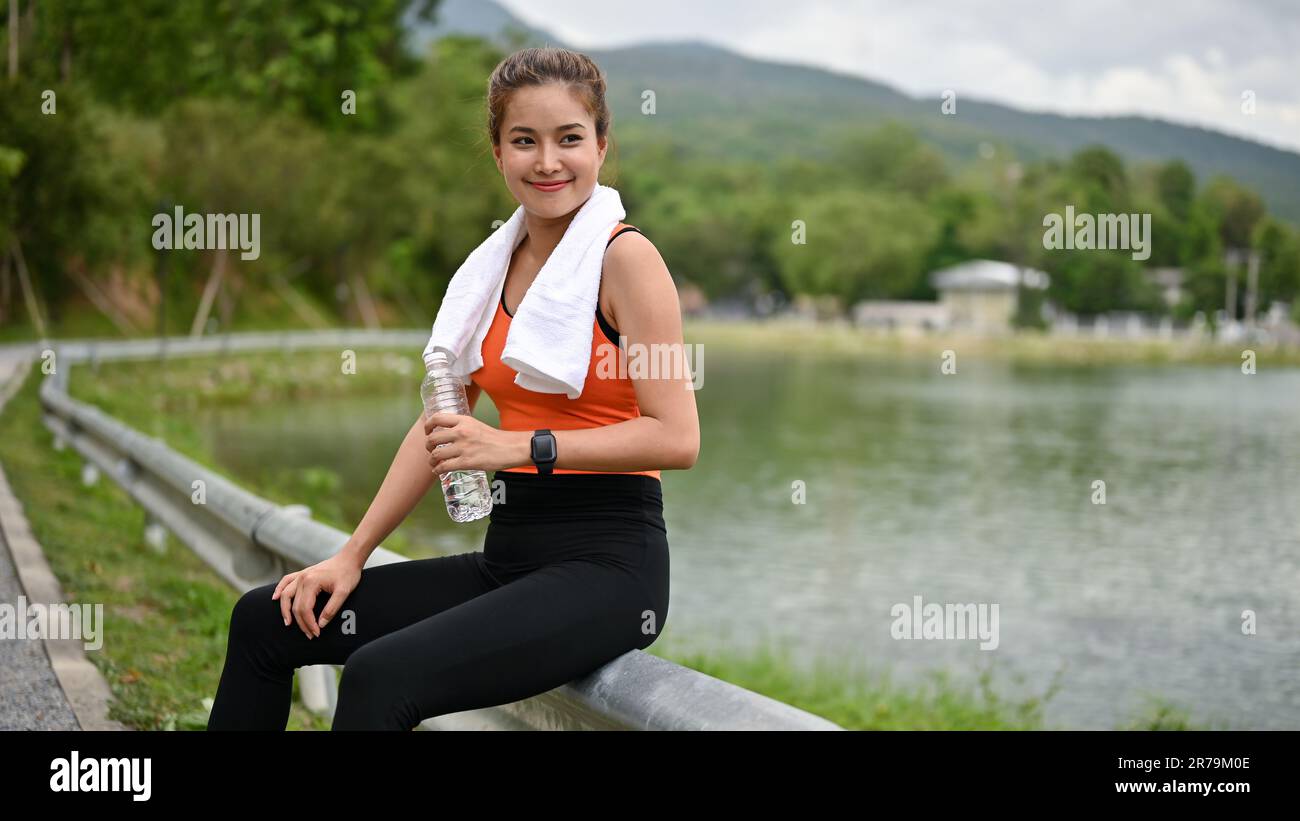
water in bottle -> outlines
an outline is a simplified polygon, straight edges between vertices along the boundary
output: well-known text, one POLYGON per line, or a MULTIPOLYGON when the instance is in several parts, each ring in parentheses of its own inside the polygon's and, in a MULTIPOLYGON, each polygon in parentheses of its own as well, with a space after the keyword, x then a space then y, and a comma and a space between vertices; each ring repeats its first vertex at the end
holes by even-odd
MULTIPOLYGON (((480 469, 470 470, 455 470, 439 475, 448 512, 452 520, 459 523, 469 522, 486 516, 492 511, 492 501, 486 472, 480 469)), ((431 351, 425 357, 426 375, 420 388, 426 418, 437 413, 470 414, 468 399, 463 382, 450 369, 448 355, 442 351, 431 351)), ((435 447, 444 447, 445 443, 435 447)))

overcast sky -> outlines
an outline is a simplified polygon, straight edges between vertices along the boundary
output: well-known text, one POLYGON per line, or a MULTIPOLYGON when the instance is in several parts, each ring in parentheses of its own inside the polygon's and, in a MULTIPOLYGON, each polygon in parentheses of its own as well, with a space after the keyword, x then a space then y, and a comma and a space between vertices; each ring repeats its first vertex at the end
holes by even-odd
POLYGON ((882 81, 910 94, 936 97, 946 88, 962 94, 1033 110, 1096 114, 1137 113, 1201 125, 1300 152, 1300 0, 990 0, 981 3, 952 0, 698 0, 498 0, 520 19, 549 31, 576 48, 606 48, 655 40, 701 39, 753 57, 809 64, 882 81), (1254 91, 1255 114, 1242 113, 1242 94, 1254 91))

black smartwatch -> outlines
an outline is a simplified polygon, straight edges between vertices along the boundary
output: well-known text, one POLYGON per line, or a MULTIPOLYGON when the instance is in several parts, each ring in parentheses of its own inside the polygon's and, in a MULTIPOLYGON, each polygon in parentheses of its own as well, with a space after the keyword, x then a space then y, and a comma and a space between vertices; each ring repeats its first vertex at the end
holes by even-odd
POLYGON ((531 441, 531 457, 540 475, 552 474, 557 458, 556 437, 547 429, 534 431, 531 441))

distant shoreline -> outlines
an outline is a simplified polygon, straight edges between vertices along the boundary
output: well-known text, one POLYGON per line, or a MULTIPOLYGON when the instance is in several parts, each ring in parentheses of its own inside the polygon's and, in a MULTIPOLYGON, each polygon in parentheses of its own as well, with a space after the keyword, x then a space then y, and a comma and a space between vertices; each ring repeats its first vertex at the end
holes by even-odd
POLYGON ((865 329, 842 323, 822 323, 785 319, 724 321, 686 318, 683 322, 684 342, 742 346, 750 350, 799 351, 829 354, 850 354, 878 359, 934 357, 936 364, 946 349, 973 359, 1072 365, 1171 364, 1220 365, 1240 370, 1244 350, 1254 350, 1257 372, 1272 367, 1300 367, 1300 347, 1242 341, 1235 343, 1209 343, 1181 340, 1070 337, 1031 332, 1023 332, 997 337, 946 332, 918 333, 865 329))

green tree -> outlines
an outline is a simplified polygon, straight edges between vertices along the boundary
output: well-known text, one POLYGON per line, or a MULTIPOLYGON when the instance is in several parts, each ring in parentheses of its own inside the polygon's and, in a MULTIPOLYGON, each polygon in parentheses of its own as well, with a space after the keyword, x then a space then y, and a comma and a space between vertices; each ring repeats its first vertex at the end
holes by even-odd
POLYGON ((790 206, 790 220, 802 220, 806 227, 806 244, 792 243, 791 232, 781 230, 772 239, 772 253, 780 267, 780 274, 789 294, 838 295, 847 305, 865 298, 906 298, 923 289, 925 255, 938 236, 939 222, 917 201, 880 192, 841 189, 796 199, 790 206))
POLYGON ((899 123, 889 122, 873 132, 850 135, 842 139, 833 152, 831 168, 841 184, 859 184, 865 188, 892 191, 924 199, 942 188, 949 178, 942 158, 937 151, 921 142, 915 131, 899 123))
MULTIPOLYGON (((24 66, 32 76, 43 81, 83 78, 93 86, 97 98, 147 114, 158 114, 174 101, 185 96, 229 96, 265 109, 300 115, 329 128, 371 128, 391 126, 395 114, 385 92, 395 78, 414 72, 419 62, 404 51, 401 18, 408 0, 373 0, 361 3, 338 0, 300 0, 288 4, 274 0, 138 0, 126 4, 112 0, 45 0, 37 6, 36 43, 24 66), (356 115, 343 116, 341 95, 348 88, 357 94, 356 115)), ((419 0, 418 13, 429 20, 436 12, 438 0, 419 0)))
POLYGON ((1072 156, 1066 170, 1066 177, 1071 185, 1081 196, 1080 200, 1073 203, 1078 211, 1082 210, 1091 213, 1117 213, 1127 211, 1130 195, 1127 172, 1120 157, 1104 146, 1091 146, 1080 150, 1072 156))
POLYGON ((1207 214, 1217 224, 1220 238, 1226 248, 1251 248, 1254 229, 1266 212, 1260 196, 1228 177, 1220 176, 1213 179, 1206 187, 1202 194, 1202 202, 1207 214))
POLYGON ((1196 190, 1195 175, 1182 160, 1173 160, 1161 166, 1157 172, 1156 183, 1159 201, 1175 221, 1181 222, 1188 219, 1195 200, 1196 190))
POLYGON ((113 193, 103 174, 104 138, 92 122, 85 97, 73 88, 59 88, 57 115, 41 113, 43 85, 21 78, 6 84, 0 100, 0 152, 6 157, 1 212, 0 240, 7 251, 19 242, 38 298, 48 304, 51 321, 59 321, 63 303, 74 288, 63 271, 65 261, 73 254, 97 256, 113 233, 104 223, 113 220, 113 193))
POLYGON ((1300 233, 1275 218, 1266 217, 1257 231, 1258 247, 1261 256, 1259 278, 1259 304, 1261 309, 1266 309, 1272 301, 1297 302, 1300 295, 1300 233))

